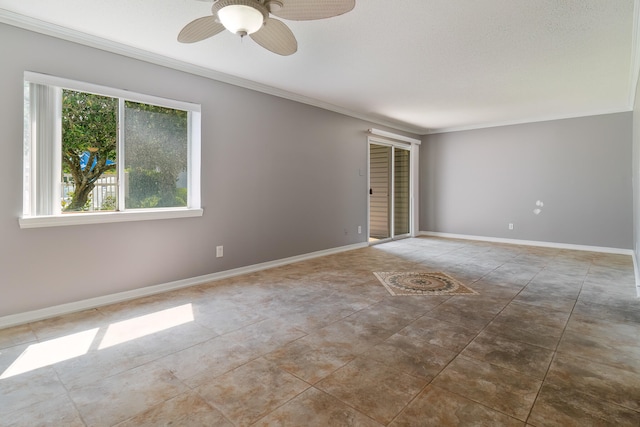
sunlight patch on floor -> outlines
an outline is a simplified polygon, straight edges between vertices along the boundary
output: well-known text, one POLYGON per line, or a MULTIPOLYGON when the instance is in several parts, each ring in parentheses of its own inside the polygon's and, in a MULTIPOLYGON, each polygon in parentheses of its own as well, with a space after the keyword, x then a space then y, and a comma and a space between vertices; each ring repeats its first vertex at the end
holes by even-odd
POLYGON ((3 373, 0 377, 0 379, 4 379, 77 357, 87 353, 95 337, 100 328, 95 328, 89 330, 69 335, 39 343, 30 345, 3 373))
MULTIPOLYGON (((30 345, 18 357, 0 376, 0 380, 5 379, 87 354, 95 341, 99 340, 98 334, 101 328, 94 328, 88 330, 30 345)), ((107 328, 97 350, 107 348, 194 321, 192 304, 190 303, 126 320, 110 324, 107 328)))
POLYGON ((193 321, 194 319, 192 304, 189 303, 179 306, 111 324, 108 328, 100 344, 99 349, 104 349, 119 344, 136 339, 193 321))

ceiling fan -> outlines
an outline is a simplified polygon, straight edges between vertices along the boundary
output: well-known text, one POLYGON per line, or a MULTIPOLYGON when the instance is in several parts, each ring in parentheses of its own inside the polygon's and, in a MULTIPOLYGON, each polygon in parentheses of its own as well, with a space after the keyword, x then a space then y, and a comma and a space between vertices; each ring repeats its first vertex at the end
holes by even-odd
POLYGON ((289 27, 283 22, 270 16, 271 15, 284 19, 298 21, 323 19, 341 15, 350 11, 355 7, 355 0, 214 0, 212 8, 212 15, 199 18, 187 24, 180 32, 178 36, 178 41, 184 43, 194 43, 216 35, 226 29, 242 37, 249 35, 256 43, 270 51, 283 56, 291 55, 297 51, 297 41, 289 27))

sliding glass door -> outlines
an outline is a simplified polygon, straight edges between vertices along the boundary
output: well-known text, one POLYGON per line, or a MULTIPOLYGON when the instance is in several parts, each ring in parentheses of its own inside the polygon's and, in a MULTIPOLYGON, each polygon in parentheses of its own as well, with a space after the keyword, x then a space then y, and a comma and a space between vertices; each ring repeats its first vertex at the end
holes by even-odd
POLYGON ((408 236, 410 232, 411 217, 410 176, 410 151, 408 147, 402 147, 377 143, 369 143, 369 241, 373 243, 408 236))

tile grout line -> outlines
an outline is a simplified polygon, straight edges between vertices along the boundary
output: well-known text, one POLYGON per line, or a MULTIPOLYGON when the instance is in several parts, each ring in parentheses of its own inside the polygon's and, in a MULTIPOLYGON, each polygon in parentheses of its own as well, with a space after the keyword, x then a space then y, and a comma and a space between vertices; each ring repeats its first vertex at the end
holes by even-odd
MULTIPOLYGON (((457 353, 455 357, 454 357, 446 364, 440 370, 396 415, 389 424, 390 424, 401 415, 404 410, 423 393, 444 370, 459 357, 464 350, 475 340, 500 313, 518 296, 527 285, 525 285, 517 294, 512 297, 509 301, 499 312, 495 314, 489 322, 461 349, 457 353)), ((485 404, 447 389, 445 387, 445 390, 467 400, 472 401, 489 409, 503 414, 508 417, 522 421, 524 421, 503 412, 495 408, 491 408, 485 404)), ((499 268, 507 262, 504 262, 475 281, 472 284, 481 280, 499 268)), ((451 297, 431 309, 421 317, 428 315, 428 313, 451 299, 451 297)), ((442 388, 435 385, 433 387, 442 388)), ((513 371, 507 368, 503 368, 506 369, 513 371)), ((531 279, 527 284, 530 283, 531 279)))
POLYGON ((590 261, 590 265, 582 280, 579 292, 574 303, 564 326, 561 334, 554 348, 552 358, 547 368, 544 376, 542 380, 541 385, 534 399, 525 421, 525 423, 528 423, 531 416, 534 408, 539 398, 548 376, 551 368, 558 356, 558 349, 563 338, 572 316, 574 310, 577 303, 589 270, 590 270, 592 265, 592 261, 590 261))
MULTIPOLYGON (((527 282, 509 301, 501 310, 497 313, 492 318, 458 353, 431 381, 430 384, 439 375, 456 359, 460 356, 462 356, 462 352, 497 318, 517 297, 532 281, 535 277, 547 268, 546 264, 542 269, 527 282)), ((503 412, 495 408, 492 408, 482 403, 468 397, 462 396, 457 393, 446 389, 446 390, 466 399, 472 401, 490 409, 501 413, 514 419, 527 423, 527 421, 533 408, 544 383, 544 379, 542 379, 538 391, 525 420, 521 420, 503 412)), ((508 262, 507 261, 489 272, 476 281, 476 282, 481 280, 508 262)), ((496 366, 513 372, 520 373, 511 369, 502 367, 494 364, 496 366)), ((559 344, 561 337, 556 345, 556 349, 559 344)), ((547 373, 551 365, 551 361, 550 363, 547 371, 547 373)), ((554 358, 556 353, 554 349, 554 358)), ((484 362, 486 363, 493 364, 489 362, 484 362)), ((476 360, 478 359, 472 358, 472 359, 476 360)))

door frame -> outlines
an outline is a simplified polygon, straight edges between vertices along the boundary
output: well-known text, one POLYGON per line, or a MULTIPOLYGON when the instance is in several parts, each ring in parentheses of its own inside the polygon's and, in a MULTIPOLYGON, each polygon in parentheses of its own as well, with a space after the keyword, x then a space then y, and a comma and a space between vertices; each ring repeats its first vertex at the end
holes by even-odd
POLYGON ((399 239, 411 237, 416 237, 418 233, 418 199, 419 157, 419 152, 420 140, 397 135, 387 132, 370 129, 367 141, 367 219, 366 239, 369 245, 377 244, 399 239), (390 237, 374 242, 369 242, 371 229, 370 218, 370 196, 369 191, 371 187, 370 148, 372 144, 392 147, 391 166, 390 174, 391 178, 391 193, 390 197, 391 201, 390 214, 390 237), (393 161, 395 154, 393 148, 397 148, 408 150, 410 155, 409 176, 409 189, 410 194, 409 203, 409 233, 395 236, 394 231, 394 208, 393 210, 395 192, 394 185, 394 170, 395 166, 393 161))

